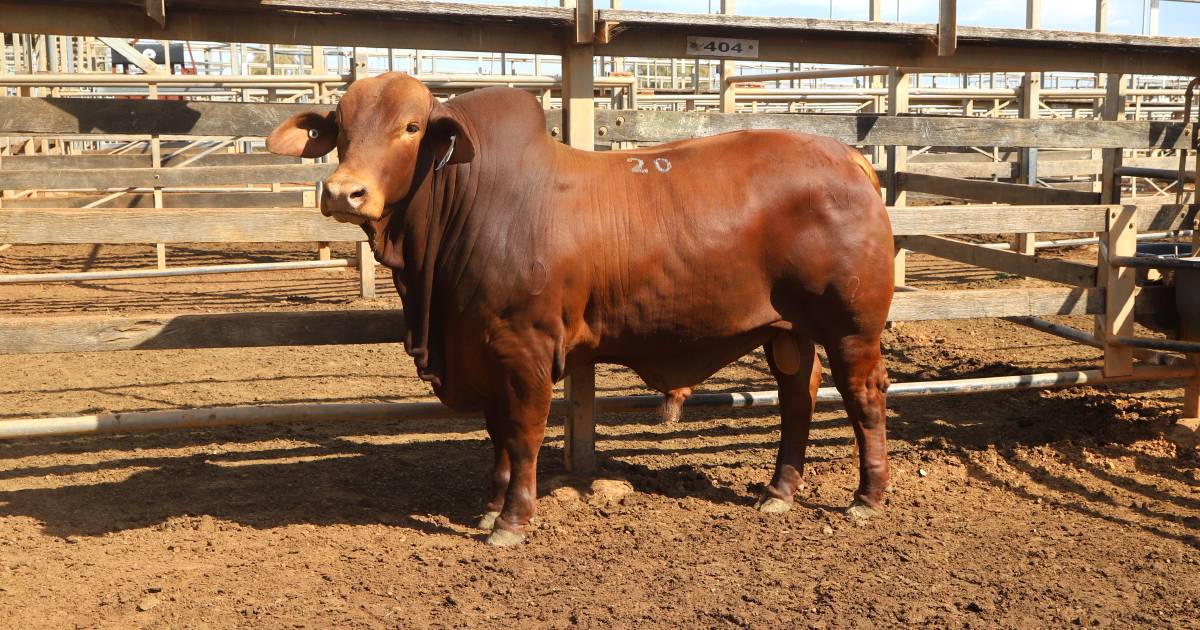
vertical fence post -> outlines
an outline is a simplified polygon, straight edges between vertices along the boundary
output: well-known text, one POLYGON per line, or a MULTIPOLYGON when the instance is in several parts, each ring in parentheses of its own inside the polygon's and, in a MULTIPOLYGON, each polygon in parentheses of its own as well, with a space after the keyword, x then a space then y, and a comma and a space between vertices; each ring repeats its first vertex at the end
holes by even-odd
MULTIPOLYGON (((736 113, 736 86, 726 83, 727 79, 736 74, 736 61, 722 59, 720 63, 720 108, 722 113, 736 113)), ((736 0, 721 0, 720 9, 722 14, 730 15, 736 13, 736 0)))
MULTIPOLYGON (((1020 118, 1035 120, 1040 117, 1041 89, 1042 74, 1038 72, 1028 72, 1023 75, 1020 100, 1020 118)), ((1019 150, 1018 171, 1018 184, 1037 185, 1037 169, 1038 149, 1034 147, 1026 147, 1019 150)), ((1022 233, 1015 236, 1013 244, 1013 251, 1031 256, 1036 253, 1036 233, 1022 233)), ((1026 0, 1026 29, 1040 29, 1041 0, 1026 0)))
MULTIPOLYGON (((150 142, 152 168, 158 169, 162 167, 161 156, 161 142, 159 134, 152 134, 150 142)), ((165 243, 156 243, 156 265, 158 269, 166 269, 167 265, 165 243)), ((152 197, 154 208, 159 209, 164 207, 163 191, 161 187, 153 187, 152 197)), ((158 87, 156 83, 150 82, 148 86, 148 98, 155 101, 158 97, 158 87)), ((169 44, 165 47, 169 49, 169 44)))
MULTIPOLYGON (((360 294, 363 298, 372 298, 376 297, 375 284, 375 259, 369 243, 364 241, 356 243, 356 260, 359 272, 360 294)), ((368 77, 368 58, 366 50, 355 47, 352 51, 352 57, 350 83, 368 77)))
MULTIPOLYGON (((908 147, 892 145, 886 148, 887 162, 886 184, 887 190, 887 202, 889 206, 906 206, 906 194, 900 187, 899 174, 907 168, 908 147)), ((910 77, 900 68, 894 68, 889 72, 888 87, 888 114, 894 116, 909 112, 909 97, 910 77)), ((906 283, 906 251, 897 247, 895 251, 895 263, 894 280, 896 285, 901 286, 906 283)))
MULTIPOLYGON (((1103 33, 1108 31, 1108 0, 1096 0, 1095 17, 1095 32, 1103 33)), ((1107 84, 1107 75, 1098 72, 1095 76, 1095 84, 1097 88, 1105 88, 1107 84)), ((1103 150, 1097 149, 1091 149, 1091 160, 1103 162, 1103 150)), ((1096 99, 1093 103, 1093 118, 1102 112, 1102 99, 1096 99)), ((1103 181, 1098 177, 1093 185, 1093 192, 1103 192, 1103 181)))
MULTIPOLYGON (((564 43, 563 66, 563 84, 564 132, 567 143, 576 149, 594 150, 594 51, 593 47, 595 19, 593 0, 562 0, 562 6, 576 9, 575 27, 564 43)), ((564 426, 564 466, 569 473, 589 476, 595 469, 595 373, 594 364, 580 365, 565 378, 565 394, 569 404, 564 426)))
MULTIPOLYGON (((1113 336, 1129 336, 1133 333, 1136 284, 1136 270, 1126 267, 1111 267, 1108 261, 1113 256, 1136 256, 1136 209, 1132 205, 1109 210, 1099 263, 1100 278, 1105 289, 1105 312, 1098 325, 1103 334, 1100 338, 1104 340, 1104 375, 1118 376, 1132 373, 1133 363, 1132 348, 1112 344, 1110 340, 1113 336)), ((1103 204, 1116 205, 1121 203, 1121 178, 1116 173, 1123 160, 1123 148, 1104 149, 1101 198, 1103 204)), ((1124 120, 1126 105, 1126 75, 1109 75, 1102 118, 1109 121, 1124 120)))
MULTIPOLYGON (((882 21, 882 0, 869 0, 869 20, 873 22, 882 21)), ((877 145, 873 145, 870 149, 872 162, 878 169, 883 161, 884 157, 884 152, 881 146, 877 145)), ((872 104, 870 110, 874 113, 881 113, 882 109, 882 97, 874 94, 871 98, 872 104)), ((883 87, 883 78, 879 75, 874 75, 869 78, 869 86, 874 89, 878 89, 883 87)))
MULTIPOLYGON (((1127 337, 1133 335, 1136 288, 1136 270, 1129 267, 1115 267, 1109 266, 1105 294, 1104 329, 1106 333, 1104 351, 1104 376, 1111 377, 1133 374, 1133 349, 1128 346, 1113 344, 1112 339, 1117 336, 1127 337)), ((1136 255, 1136 206, 1128 205, 1109 209, 1104 241, 1109 257, 1131 257, 1136 255)))
POLYGON ((357 260, 357 266, 359 271, 360 293, 363 298, 372 298, 376 297, 375 285, 375 259, 369 242, 365 241, 356 242, 357 260))
MULTIPOLYGON (((1193 419, 1200 418, 1200 352, 1189 357, 1197 370, 1197 374, 1185 382, 1183 413, 1184 418, 1193 419)), ((1200 255, 1200 215, 1192 219, 1191 226, 1180 226, 1192 229, 1191 243, 1193 256, 1200 255)), ((1200 155, 1193 154, 1196 164, 1192 179, 1193 184, 1192 203, 1200 203, 1200 155)), ((1193 126, 1193 134, 1197 133, 1200 128, 1200 121, 1193 126)), ((1189 330, 1190 336, 1194 336, 1200 332, 1195 330, 1189 330)), ((1185 183, 1181 180, 1177 185, 1182 189, 1185 183)), ((1185 196, 1181 193, 1180 197, 1186 200, 1185 196)))

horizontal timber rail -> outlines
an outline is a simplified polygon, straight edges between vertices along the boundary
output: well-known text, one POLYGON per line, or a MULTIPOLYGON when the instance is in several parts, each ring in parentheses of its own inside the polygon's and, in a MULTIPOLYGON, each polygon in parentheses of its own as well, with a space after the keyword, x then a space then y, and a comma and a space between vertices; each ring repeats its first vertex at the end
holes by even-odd
POLYGON ((898 187, 903 190, 978 201, 1013 204, 1098 204, 1101 200, 1101 194, 1092 192, 1058 189, 1032 185, 974 180, 906 172, 898 172, 898 187))
MULTIPOLYGON (((0 355, 171 349, 395 343, 403 341, 406 329, 402 312, 390 310, 361 310, 321 312, 274 312, 124 315, 112 316, 0 317, 0 355)), ((889 317, 894 321, 910 321, 996 317, 1102 314, 1105 299, 1103 289, 1063 288, 1040 288, 928 291, 916 293, 896 293, 889 317)), ((1163 311, 1169 289, 1146 287, 1137 295, 1136 308, 1138 313, 1163 311)))
POLYGON ((39 170, 12 170, 0 169, 0 189, 79 190, 128 188, 172 188, 220 186, 285 182, 311 182, 324 179, 335 171, 337 164, 313 163, 301 164, 227 166, 195 166, 156 168, 62 169, 48 172, 39 170))
POLYGON ((23 284, 53 282, 69 282, 206 275, 233 273, 246 273, 338 268, 345 268, 355 266, 351 261, 344 259, 331 259, 331 260, 297 261, 270 263, 235 264, 187 267, 175 267, 167 269, 145 269, 106 271, 0 275, 0 284, 23 284))
MULTIPOLYGON (((1200 75, 1200 39, 1190 38, 958 26, 956 55, 937 56, 937 25, 728 15, 702 15, 613 9, 595 12, 595 54, 609 56, 677 58, 697 56, 687 46, 688 35, 759 39, 759 59, 864 65, 898 65, 950 70, 1046 70, 1190 76, 1200 75)), ((277 0, 239 3, 226 0, 190 0, 184 7, 170 2, 164 26, 146 18, 143 4, 47 1, 30 10, 29 3, 7 0, 0 2, 6 32, 339 46, 388 47, 400 42, 414 49, 561 54, 565 36, 576 34, 575 9, 389 0, 277 0)))
POLYGON ((1110 121, 1045 119, 1033 120, 968 117, 813 114, 729 114, 698 112, 672 112, 597 110, 596 123, 599 136, 609 141, 665 142, 746 129, 783 129, 831 137, 851 145, 1056 147, 1066 149, 1077 148, 1179 149, 1190 146, 1192 131, 1180 123, 1156 121, 1110 121))
POLYGON ((936 24, 921 24, 728 15, 704 15, 612 9, 597 11, 601 27, 610 22, 618 30, 608 43, 597 47, 597 54, 618 56, 683 57, 701 56, 686 47, 687 35, 758 39, 759 59, 767 60, 866 65, 914 66, 934 70, 1058 70, 1195 76, 1200 73, 1200 38, 1157 37, 1064 31, 990 28, 957 26, 957 48, 953 56, 938 57, 936 24))
MULTIPOLYGON (((351 403, 271 405, 112 413, 78 416, 0 420, 0 439, 10 439, 132 432, 171 429, 188 429, 290 422, 339 422, 393 420, 422 420, 481 417, 476 413, 456 412, 440 403, 411 402, 407 403, 351 403)), ((1151 381, 1189 378, 1197 372, 1195 366, 1157 366, 1137 368, 1130 376, 1105 377, 1100 370, 1082 370, 997 377, 891 384, 888 397, 911 397, 972 394, 986 392, 1004 392, 1124 382, 1151 381)), ((720 408, 775 407, 779 405, 778 393, 774 391, 728 393, 698 393, 684 403, 686 408, 720 408)), ((597 413, 652 411, 661 406, 661 396, 636 396, 599 397, 595 400, 597 413)), ((834 387, 818 389, 818 402, 838 402, 842 399, 834 387)), ((564 415, 570 402, 559 399, 552 402, 551 414, 564 415)))
MULTIPOLYGON (((0 242, 23 244, 140 244, 149 243, 363 241, 366 237, 358 226, 332 222, 313 208, 144 209, 115 209, 102 212, 77 208, 11 208, 0 212, 0 242)), ((959 205, 953 206, 888 208, 895 236, 959 234, 1000 234, 1030 232, 1104 232, 1107 212, 1120 206, 1096 205, 1043 205, 1031 206, 959 205)), ((1138 231, 1180 229, 1200 208, 1195 205, 1154 204, 1136 207, 1138 231)))
MULTIPOLYGON (((1193 132, 1181 123, 1160 121, 1030 120, 970 117, 794 114, 734 114, 616 110, 597 110, 594 115, 598 141, 664 142, 747 129, 783 129, 832 137, 851 145, 1054 147, 1069 148, 1179 149, 1189 147, 1193 132)), ((0 97, 0 135, 42 134, 47 135, 101 134, 265 137, 282 121, 299 112, 331 110, 331 105, 275 104, 101 99, 0 97)), ((562 111, 547 112, 547 128, 562 127, 562 111)))
POLYGON ((984 247, 980 245, 932 235, 897 236, 896 245, 905 249, 1016 275, 1083 287, 1097 287, 1098 271, 1097 265, 1042 257, 1036 257, 984 247))
POLYGON ((360 227, 332 221, 313 208, 163 209, 107 209, 103 211, 76 208, 56 209, 15 209, 0 210, 0 242, 23 244, 102 244, 213 243, 356 242, 367 239, 360 227))

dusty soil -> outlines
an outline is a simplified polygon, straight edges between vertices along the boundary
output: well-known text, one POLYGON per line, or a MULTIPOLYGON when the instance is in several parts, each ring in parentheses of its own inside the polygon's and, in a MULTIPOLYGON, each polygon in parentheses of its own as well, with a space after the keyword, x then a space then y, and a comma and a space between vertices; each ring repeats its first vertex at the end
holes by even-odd
MULTIPOLYGON (((491 452, 480 421, 302 424, 0 444, 0 627, 312 628, 337 627, 829 627, 1200 627, 1200 458, 1161 437, 1180 409, 1181 389, 1169 383, 891 402, 889 414, 894 491, 885 518, 859 525, 841 516, 856 481, 850 430, 837 406, 822 406, 814 426, 806 488, 790 514, 762 516, 750 507, 774 460, 778 420, 770 411, 687 413, 680 424, 656 425, 649 416, 604 417, 599 430, 599 482, 562 476, 560 421, 553 420, 540 465, 543 490, 529 542, 513 549, 488 549, 472 524, 480 509, 491 452)), ((430 399, 398 345, 13 356, 0 363, 0 417, 252 403, 430 399)), ((301 272, 0 288, 1 314, 394 307, 395 299, 359 300, 351 273, 301 272)), ((1098 365, 1098 352, 1001 321, 905 323, 884 339, 893 381, 1007 374, 1098 365)), ((146 248, 17 248, 0 253, 0 272, 147 266, 154 253, 146 248)), ((912 256, 911 283, 926 288, 1017 285, 1031 282, 912 256)), ((171 264, 311 258, 305 249, 171 248, 171 264)), ((716 375, 703 389, 729 391, 773 388, 761 356, 750 356, 716 375)), ((601 367, 598 379, 603 395, 645 391, 624 369, 601 367)), ((379 293, 392 294, 382 271, 379 293)))

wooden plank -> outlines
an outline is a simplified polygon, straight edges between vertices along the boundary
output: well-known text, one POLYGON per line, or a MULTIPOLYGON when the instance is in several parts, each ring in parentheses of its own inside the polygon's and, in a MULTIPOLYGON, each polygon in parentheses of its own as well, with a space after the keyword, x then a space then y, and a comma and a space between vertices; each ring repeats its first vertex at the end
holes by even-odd
POLYGON ((148 58, 139 51, 121 39, 108 37, 98 37, 98 39, 110 48, 120 54, 144 72, 148 74, 164 74, 165 71, 163 67, 148 58))
POLYGON ((907 172, 911 173, 943 177, 970 178, 988 178, 1013 179, 1016 174, 1016 164, 1007 162, 1000 162, 996 163, 984 162, 916 162, 910 160, 908 165, 907 172))
POLYGON ((1183 148, 1191 139, 1181 123, 1154 121, 1032 120, 920 116, 793 114, 725 114, 705 112, 686 112, 597 110, 597 131, 603 128, 606 141, 665 142, 747 129, 784 129, 811 134, 829 136, 851 145, 1056 147, 1061 148, 1183 148))
POLYGON ((951 234, 980 234, 1013 233, 1027 231, 1060 232, 1095 232, 1104 230, 1106 206, 1064 206, 1060 205, 1040 206, 965 205, 961 206, 914 207, 894 207, 889 210, 894 235, 951 234))
POLYGON ((342 310, 319 312, 273 312, 181 314, 149 314, 133 316, 0 317, 0 354, 13 354, 244 347, 398 343, 404 339, 405 325, 401 311, 342 310))
POLYGON ((11 189, 66 190, 146 187, 169 188, 285 182, 312 182, 325 179, 336 169, 336 164, 309 163, 301 164, 251 166, 219 166, 111 169, 43 170, 0 170, 0 188, 11 189))
MULTIPOLYGON (((719 63, 720 82, 719 89, 719 108, 722 113, 736 113, 736 97, 738 89, 736 85, 728 83, 728 79, 736 74, 736 59, 721 59, 719 63)), ((736 0, 720 0, 720 13, 726 15, 736 14, 736 0)))
MULTIPOLYGON (((150 156, 141 154, 87 154, 75 155, 5 156, 0 164, 0 169, 7 170, 94 169, 145 168, 151 165, 150 156)), ((247 166, 301 164, 301 158, 263 153, 223 153, 218 152, 205 155, 188 164, 188 166, 247 166)), ((163 165, 167 166, 194 158, 194 152, 190 151, 172 156, 173 149, 164 147, 163 165)))
MULTIPOLYGON (((562 52, 566 142, 573 148, 594 151, 595 126, 594 79, 593 75, 594 47, 589 38, 589 43, 581 45, 568 40, 562 52)), ((589 363, 576 367, 567 377, 564 386, 568 407, 564 427, 564 467, 570 474, 590 475, 595 469, 595 366, 589 363)), ((594 22, 594 5, 592 0, 562 0, 563 6, 577 5, 577 19, 581 20, 585 18, 594 22)))
POLYGON ((753 37, 758 40, 761 60, 860 65, 881 65, 919 67, 929 70, 1014 71, 1069 70, 1091 72, 1118 72, 1193 76, 1200 72, 1200 40, 1193 38, 1152 37, 1045 30, 1034 33, 1021 29, 1005 29, 959 26, 957 34, 957 50, 953 56, 938 57, 936 43, 937 25, 795 18, 708 15, 622 10, 599 10, 599 21, 620 24, 620 34, 597 51, 600 55, 678 58, 684 50, 686 36, 698 34, 717 37, 753 37))
MULTIPOLYGON (((91 209, 7 209, 0 213, 0 242, 29 244, 78 243, 241 242, 361 241, 363 236, 359 227, 332 222, 311 208, 256 208, 173 210, 120 210, 101 212, 91 209)), ((1069 232, 1098 232, 1104 230, 1106 206, 967 206, 913 207, 889 208, 893 231, 896 235, 1009 233, 1022 231, 1069 232)), ((1198 206, 1155 205, 1138 206, 1138 225, 1147 230, 1173 229, 1197 214, 1198 206)))
POLYGON ((910 321, 1004 317, 1085 314, 1102 312, 1104 293, 1098 289, 1068 288, 1038 288, 1034 289, 1003 289, 900 292, 895 294, 889 316, 890 321, 910 321))
MULTIPOLYGON (((343 310, 313 312, 279 312, 107 315, 32 317, 0 317, 0 354, 14 354, 206 348, 401 343, 406 331, 402 310, 343 310)), ((1103 307, 1103 291, 1098 289, 1060 288, 960 290, 899 293, 894 297, 890 318, 895 321, 1100 313, 1103 307)), ((1137 313, 1157 312, 1168 305, 1162 288, 1148 287, 1137 295, 1137 313)))
MULTIPOLYGON (((745 129, 785 129, 833 137, 852 145, 967 146, 1176 149, 1184 147, 1190 138, 1179 123, 1155 121, 1030 120, 919 116, 787 114, 722 114, 716 113, 597 110, 595 123, 598 135, 603 127, 604 141, 670 141, 745 129)), ((333 106, 313 105, 132 100, 0 97, 0 133, 11 135, 28 134, 142 134, 264 137, 287 117, 303 111, 327 111, 333 106)), ((561 125, 561 112, 547 112, 548 128, 561 125)))
POLYGON ((136 37, 190 41, 223 41, 332 46, 389 47, 403 41, 405 48, 486 52, 501 51, 560 55, 563 29, 570 24, 570 14, 545 8, 426 2, 409 2, 400 10, 401 3, 351 1, 342 3, 269 0, 190 3, 185 7, 172 1, 170 18, 164 28, 147 18, 142 9, 114 3, 77 5, 43 1, 34 12, 21 0, 0 1, 0 14, 5 16, 4 29, 15 32, 91 36, 136 37))
POLYGON ((957 47, 957 0, 940 0, 939 11, 939 19, 937 37, 938 55, 943 57, 955 55, 957 47))
POLYGON ((1088 288, 1097 286, 1097 267, 1093 265, 1049 258, 1038 258, 1014 252, 985 248, 978 245, 942 237, 922 235, 896 237, 898 244, 906 249, 1017 275, 1088 288))
POLYGON ((976 201, 1016 204, 1043 205, 1066 204, 1100 204, 1100 195, 1096 193, 1050 188, 1039 186, 986 181, 977 181, 911 173, 900 173, 899 184, 902 189, 916 192, 920 192, 976 201))
POLYGON ((1191 229, 1192 223, 1200 213, 1200 205, 1187 205, 1163 204, 1158 202, 1138 203, 1131 199, 1124 205, 1137 207, 1137 230, 1141 232, 1162 231, 1170 231, 1184 229, 1191 229))
POLYGON ((120 99, 46 98, 4 97, 0 99, 0 134, 143 134, 180 135, 265 137, 282 121, 295 114, 308 111, 328 111, 334 107, 327 105, 244 103, 192 101, 161 101, 120 99))
MULTIPOLYGON (((304 193, 299 191, 271 192, 223 192, 181 193, 168 191, 163 193, 163 207, 168 208, 250 208, 259 207, 292 208, 304 206, 304 193)), ((59 208, 79 208, 104 197, 100 195, 89 194, 64 197, 48 197, 3 199, 2 208, 48 209, 59 208)), ((95 209, 112 208, 142 208, 153 207, 153 199, 150 194, 133 192, 122 195, 95 207, 95 209)))
MULTIPOLYGON (((281 10, 297 10, 359 14, 388 17, 404 17, 420 19, 441 19, 455 21, 505 22, 514 21, 530 21, 567 27, 575 21, 575 11, 559 7, 511 6, 492 4, 473 4, 416 0, 260 0, 256 3, 259 7, 281 10)), ((239 0, 232 0, 225 2, 208 0, 200 3, 207 7, 226 8, 244 7, 246 3, 239 0)))
MULTIPOLYGON (((1117 345, 1111 341, 1117 337, 1133 337, 1137 270, 1129 267, 1110 267, 1107 273, 1105 290, 1104 329, 1106 343, 1104 349, 1104 373, 1106 377, 1121 376, 1131 374, 1133 370, 1133 350, 1130 346, 1117 345)), ((1136 207, 1127 207, 1110 210, 1107 215, 1108 223, 1103 239, 1109 257, 1130 257, 1136 254, 1137 242, 1136 207)), ((1102 255, 1101 264, 1107 264, 1102 255)))
POLYGON ((270 209, 266 208, 243 208, 239 209, 141 209, 97 211, 89 209, 13 209, 0 211, 0 242, 22 244, 118 244, 225 242, 357 242, 366 238, 359 226, 334 222, 311 208, 270 209))
POLYGON ((376 279, 375 269, 376 261, 369 243, 365 241, 361 241, 356 244, 356 255, 360 287, 360 296, 369 299, 376 297, 375 281, 376 279))
POLYGON ((568 404, 568 412, 564 421, 564 462, 566 470, 570 473, 583 476, 589 475, 595 470, 595 371, 593 365, 589 364, 578 368, 567 377, 564 387, 568 404))

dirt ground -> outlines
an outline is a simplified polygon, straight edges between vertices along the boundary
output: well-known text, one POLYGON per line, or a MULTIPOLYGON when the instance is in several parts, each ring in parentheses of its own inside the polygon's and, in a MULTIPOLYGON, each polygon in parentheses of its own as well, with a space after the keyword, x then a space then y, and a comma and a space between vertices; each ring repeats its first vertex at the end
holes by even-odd
MULTIPOLYGON (((0 627, 33 628, 604 627, 1122 627, 1200 628, 1200 454, 1179 449, 1161 436, 1180 410, 1181 388, 1167 383, 932 399, 894 399, 889 409, 894 489, 885 518, 858 525, 842 515, 857 479, 849 428, 839 407, 820 406, 813 433, 806 487, 791 513, 763 516, 751 506, 773 463, 778 421, 772 410, 703 413, 689 410, 680 424, 657 425, 650 416, 602 417, 598 440, 600 481, 575 480, 561 474, 562 421, 553 418, 540 463, 542 495, 530 540, 514 549, 489 549, 472 525, 480 510, 491 453, 481 421, 302 424, 0 443, 0 627)), ((399 345, 9 356, 0 363, 0 417, 256 403, 429 400, 399 345)), ((358 300, 353 272, 312 272, 0 287, 0 315, 396 307, 389 280, 380 272, 380 300, 358 300)), ((887 334, 885 346, 892 381, 998 375, 1098 365, 1099 352, 998 320, 905 323, 887 334)), ((16 247, 0 254, 0 272, 149 266, 154 253, 146 247, 16 247)), ((913 255, 910 277, 920 287, 1015 286, 1029 282, 913 255)), ((312 258, 311 249, 170 248, 171 265, 312 258)), ((773 388, 761 355, 740 360, 703 385, 704 392, 773 388)), ((645 392, 629 371, 604 366, 597 379, 602 395, 645 392)))

